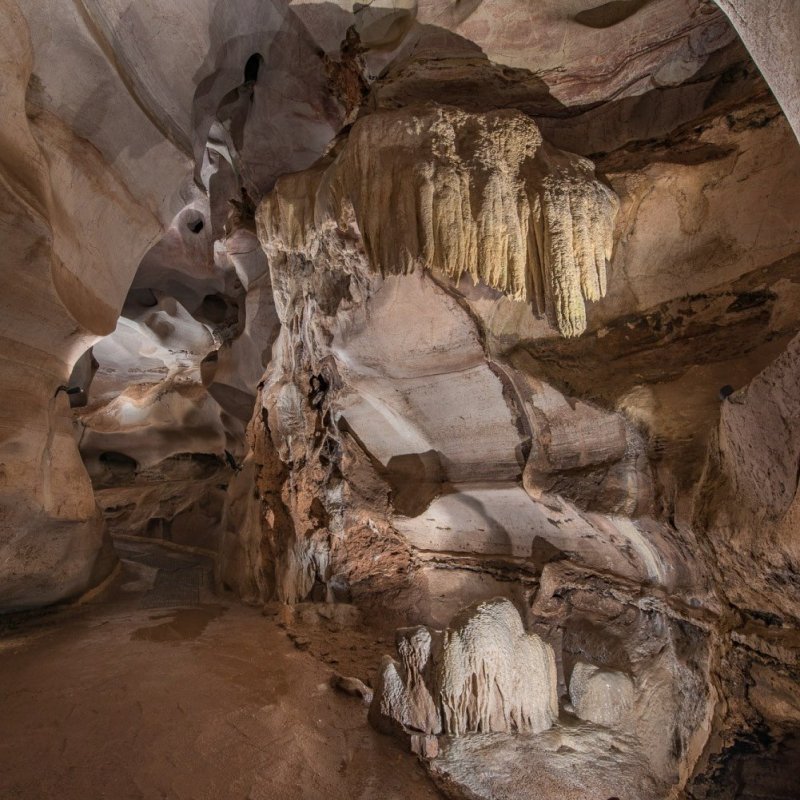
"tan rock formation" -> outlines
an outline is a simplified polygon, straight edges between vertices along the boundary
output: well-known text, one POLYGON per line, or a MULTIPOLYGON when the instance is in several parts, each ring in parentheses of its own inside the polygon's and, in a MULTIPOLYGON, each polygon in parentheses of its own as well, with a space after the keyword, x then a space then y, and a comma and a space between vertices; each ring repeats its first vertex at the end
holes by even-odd
MULTIPOLYGON (((797 144, 796 7, 784 1, 711 0, 380 0, 356 4, 342 0, 103 0, 0 0, 0 197, 3 291, 0 333, 0 612, 45 605, 77 595, 109 573, 114 556, 104 530, 217 552, 216 587, 268 611, 293 639, 297 658, 325 660, 363 698, 373 684, 372 724, 404 736, 448 797, 522 798, 533 784, 544 798, 795 796, 800 666, 800 549, 797 542, 800 154, 797 144), (389 632, 399 627, 398 655, 373 672, 389 632)), ((138 563, 134 585, 153 579, 153 568, 138 563)))
POLYGON ((456 282, 465 274, 515 299, 531 303, 538 314, 548 311, 564 336, 578 336, 586 327, 585 301, 599 300, 606 292, 606 261, 611 258, 613 224, 619 202, 611 190, 595 178, 591 163, 547 146, 533 121, 513 111, 471 116, 454 108, 435 107, 369 115, 356 123, 333 161, 301 177, 283 178, 258 212, 262 239, 270 248, 314 250, 315 227, 347 226, 351 207, 372 267, 384 276, 410 273, 418 266, 441 272, 456 282))
POLYGON ((88 347, 112 330, 136 263, 161 228, 142 191, 138 197, 98 151, 78 135, 40 98, 32 73, 35 63, 34 35, 40 34, 16 3, 7 0, 1 4, 0 80, 4 99, 3 145, 0 166, 4 238, 2 272, 7 286, 2 298, 2 346, 0 354, 0 384, 7 399, 2 410, 0 505, 0 556, 3 566, 0 606, 7 609, 45 605, 75 595, 106 576, 115 561, 74 439, 67 395, 58 388, 67 384, 74 365, 88 347))

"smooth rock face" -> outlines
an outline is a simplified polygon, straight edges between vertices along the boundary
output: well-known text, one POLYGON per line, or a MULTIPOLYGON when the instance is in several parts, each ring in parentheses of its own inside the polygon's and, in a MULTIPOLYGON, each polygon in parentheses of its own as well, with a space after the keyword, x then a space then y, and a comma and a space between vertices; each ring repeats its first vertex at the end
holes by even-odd
MULTIPOLYGON (((64 122, 40 94, 33 72, 37 65, 37 31, 15 1, 0 2, 0 82, 4 107, 0 200, 3 228, 2 273, 6 287, 2 297, 2 342, 0 346, 0 384, 7 399, 3 404, 0 440, 0 561, 3 565, 0 606, 6 610, 46 605, 78 594, 107 575, 115 563, 73 435, 67 395, 58 388, 67 384, 73 366, 90 344, 111 331, 137 262, 160 229, 145 191, 135 193, 101 155, 64 122), (105 268, 110 261, 118 263, 115 271, 105 268), (85 223, 73 222, 83 214, 85 223)), ((75 86, 84 86, 92 78, 82 73, 75 86)))
POLYGON ((633 704, 634 687, 629 677, 620 672, 602 669, 579 661, 574 666, 569 686, 571 703, 578 717, 585 720, 609 727, 618 726, 626 720, 630 714, 633 704))

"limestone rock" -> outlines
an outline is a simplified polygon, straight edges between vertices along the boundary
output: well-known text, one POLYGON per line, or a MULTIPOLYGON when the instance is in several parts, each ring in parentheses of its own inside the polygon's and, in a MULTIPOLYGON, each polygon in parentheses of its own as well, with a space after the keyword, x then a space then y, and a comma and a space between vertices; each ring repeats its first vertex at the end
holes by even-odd
POLYGON ((604 669, 579 661, 574 666, 570 683, 570 699, 575 713, 579 718, 609 727, 619 726, 629 717, 633 706, 633 684, 628 676, 618 671, 604 669))
POLYGON ((549 728, 557 717, 556 678, 555 660, 552 648, 537 635, 526 633, 518 612, 508 600, 499 598, 478 603, 464 610, 454 618, 444 634, 441 659, 438 669, 438 684, 445 732, 456 736, 471 732, 540 732, 549 728))
POLYGON ((368 706, 372 703, 374 692, 359 679, 354 677, 346 676, 335 674, 331 681, 333 687, 349 695, 360 697, 363 703, 368 706))
POLYGON ((670 785, 652 775, 646 756, 634 738, 597 726, 582 725, 577 728, 557 725, 535 736, 519 736, 508 734, 493 734, 443 739, 440 753, 429 765, 432 778, 446 797, 486 800, 539 797, 555 800, 586 800, 590 798, 634 798, 638 800, 662 800, 669 796, 670 785))
POLYGON ((607 291, 606 261, 611 258, 613 227, 619 202, 611 189, 596 178, 590 161, 558 151, 544 143, 533 121, 514 111, 471 115, 450 107, 425 107, 370 115, 356 122, 332 164, 323 163, 304 175, 283 178, 259 210, 260 235, 267 248, 311 250, 318 226, 337 224, 343 230, 348 214, 353 213, 372 267, 384 275, 407 274, 419 266, 440 271, 457 282, 463 273, 517 300, 528 302, 540 313, 549 312, 564 336, 578 336, 586 327, 585 301, 599 300, 607 291))
POLYGON ((424 734, 412 734, 411 739, 411 751, 424 760, 430 760, 436 758, 439 753, 439 742, 436 736, 424 734))

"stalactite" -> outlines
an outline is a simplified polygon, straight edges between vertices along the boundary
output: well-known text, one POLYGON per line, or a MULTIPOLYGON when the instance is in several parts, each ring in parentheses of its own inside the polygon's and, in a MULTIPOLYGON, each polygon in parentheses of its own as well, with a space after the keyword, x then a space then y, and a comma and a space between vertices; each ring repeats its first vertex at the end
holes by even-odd
POLYGON ((532 119, 512 110, 473 115, 450 107, 429 106, 372 114, 358 121, 335 155, 306 172, 282 178, 259 210, 259 231, 265 247, 280 250, 313 250, 318 234, 335 226, 344 231, 354 217, 371 267, 385 275, 409 273, 419 267, 443 272, 456 282, 465 274, 515 299, 531 303, 538 313, 548 313, 563 336, 578 336, 586 327, 585 301, 599 300, 606 292, 606 260, 610 258, 618 201, 613 192, 596 178, 590 161, 548 146, 532 119))

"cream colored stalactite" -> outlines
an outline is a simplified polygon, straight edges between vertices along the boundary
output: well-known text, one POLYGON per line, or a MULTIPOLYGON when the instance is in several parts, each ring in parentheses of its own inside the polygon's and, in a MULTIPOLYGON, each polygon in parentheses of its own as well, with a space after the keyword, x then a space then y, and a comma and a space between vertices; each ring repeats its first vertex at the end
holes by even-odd
POLYGON ((449 107, 429 106, 370 115, 357 122, 336 156, 304 173, 283 178, 261 208, 261 238, 268 248, 312 251, 315 234, 336 222, 343 230, 354 216, 372 267, 385 275, 409 273, 419 266, 439 271, 457 281, 465 274, 517 300, 531 302, 539 313, 548 312, 563 336, 578 336, 586 327, 585 301, 599 300, 606 292, 606 262, 612 251, 614 222, 619 203, 613 192, 596 178, 592 164, 586 159, 557 150, 545 143, 534 121, 514 110, 472 115, 449 107))

